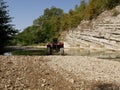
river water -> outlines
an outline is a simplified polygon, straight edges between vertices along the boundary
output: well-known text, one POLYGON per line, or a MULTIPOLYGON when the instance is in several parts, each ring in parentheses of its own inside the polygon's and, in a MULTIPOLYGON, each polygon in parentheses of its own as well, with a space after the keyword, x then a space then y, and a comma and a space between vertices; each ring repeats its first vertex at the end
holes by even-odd
POLYGON ((89 49, 91 50, 85 49, 69 49, 67 50, 66 51, 67 55, 81 56, 87 56, 94 57, 102 59, 113 59, 120 60, 120 51, 110 50, 101 50, 89 49))
MULTIPOLYGON (((70 56, 87 56, 99 58, 104 59, 113 59, 120 60, 120 51, 106 49, 106 50, 101 49, 103 50, 91 49, 87 49, 83 48, 85 49, 81 48, 71 48, 69 49, 65 49, 65 55, 70 56)), ((18 55, 28 55, 32 56, 35 55, 39 56, 42 55, 46 55, 46 48, 29 48, 25 49, 15 49, 11 51, 8 51, 4 53, 5 56, 18 55)), ((55 54, 57 53, 53 54, 54 55, 59 55, 59 53, 55 54)))

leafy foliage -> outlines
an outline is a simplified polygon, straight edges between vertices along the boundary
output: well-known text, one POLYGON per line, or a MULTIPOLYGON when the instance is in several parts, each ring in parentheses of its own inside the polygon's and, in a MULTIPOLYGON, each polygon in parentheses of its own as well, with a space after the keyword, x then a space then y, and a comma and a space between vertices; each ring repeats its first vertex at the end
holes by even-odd
POLYGON ((49 10, 48 8, 44 10, 44 15, 40 16, 40 17, 33 21, 33 25, 29 27, 28 27, 21 33, 16 37, 19 39, 17 39, 19 43, 21 43, 23 45, 38 43, 50 41, 53 39, 51 38, 58 37, 59 35, 59 33, 61 29, 60 27, 61 25, 61 19, 63 15, 63 10, 55 7, 51 7, 49 10))
POLYGON ((120 0, 89 0, 89 2, 86 9, 85 15, 85 19, 91 19, 95 18, 102 12, 106 10, 111 9, 116 6, 120 4, 120 0))
POLYGON ((10 38, 11 40, 13 36, 16 32, 16 30, 12 27, 14 26, 8 23, 10 23, 12 18, 10 17, 7 9, 8 6, 5 4, 7 3, 2 0, 0 0, 0 53, 3 53, 3 49, 4 47, 8 42, 9 40, 10 42, 10 38))

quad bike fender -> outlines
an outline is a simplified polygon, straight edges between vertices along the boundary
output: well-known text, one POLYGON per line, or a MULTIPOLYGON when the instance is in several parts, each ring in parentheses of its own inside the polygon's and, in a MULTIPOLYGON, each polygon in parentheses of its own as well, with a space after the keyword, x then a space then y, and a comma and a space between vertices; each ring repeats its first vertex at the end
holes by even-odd
POLYGON ((50 48, 54 46, 50 43, 47 43, 47 47, 51 47, 50 48))
POLYGON ((64 43, 63 42, 59 42, 58 44, 62 49, 64 47, 64 43))

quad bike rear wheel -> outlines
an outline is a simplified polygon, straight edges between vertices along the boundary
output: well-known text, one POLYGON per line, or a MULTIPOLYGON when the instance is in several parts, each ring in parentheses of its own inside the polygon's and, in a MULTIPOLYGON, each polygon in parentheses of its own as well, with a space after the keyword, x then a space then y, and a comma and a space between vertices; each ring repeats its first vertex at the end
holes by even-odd
POLYGON ((60 55, 64 55, 64 48, 60 48, 60 55))

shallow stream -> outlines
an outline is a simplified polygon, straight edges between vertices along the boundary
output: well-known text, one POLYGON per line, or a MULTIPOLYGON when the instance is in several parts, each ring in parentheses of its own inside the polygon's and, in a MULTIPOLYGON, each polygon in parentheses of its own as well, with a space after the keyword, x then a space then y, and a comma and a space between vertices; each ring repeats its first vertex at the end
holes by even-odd
MULTIPOLYGON (((67 49, 63 50, 65 51, 65 57, 66 55, 69 56, 87 56, 99 58, 104 59, 113 59, 120 60, 120 51, 110 50, 109 49, 105 50, 90 49, 75 48, 69 48, 71 49, 67 49)), ((46 53, 46 48, 21 48, 23 49, 19 48, 20 49, 16 48, 18 49, 10 49, 5 52, 4 55, 8 56, 13 55, 28 55, 32 56, 35 55, 39 56, 40 55, 44 55, 45 57, 46 53)), ((59 55, 59 53, 55 53, 52 55, 59 55)))
POLYGON ((81 56, 87 56, 94 57, 102 59, 113 59, 120 60, 120 51, 110 50, 103 50, 89 49, 91 50, 85 49, 69 49, 66 51, 67 55, 81 56))

